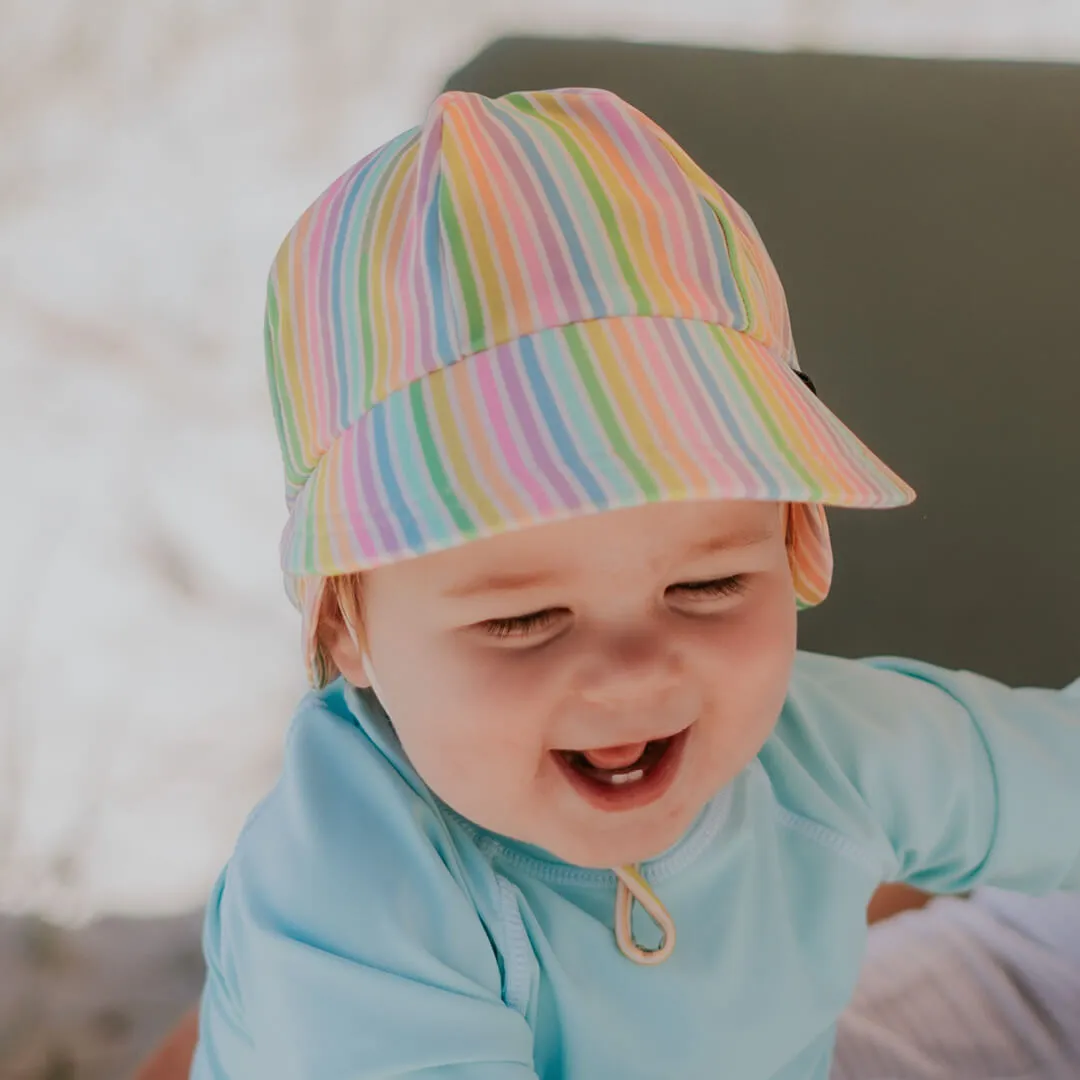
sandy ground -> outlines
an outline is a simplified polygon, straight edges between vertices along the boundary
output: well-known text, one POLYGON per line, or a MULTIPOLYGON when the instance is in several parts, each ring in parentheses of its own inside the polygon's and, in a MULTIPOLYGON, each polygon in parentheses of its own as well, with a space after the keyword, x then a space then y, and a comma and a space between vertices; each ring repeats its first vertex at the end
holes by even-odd
POLYGON ((3 1080, 124 1080, 197 997, 204 972, 198 943, 200 916, 189 915, 158 919, 106 918, 78 930, 61 928, 32 917, 0 918, 0 1074, 3 1080))
POLYGON ((1069 0, 1016 5, 1004 0, 760 0, 553 0, 541 6, 517 0, 228 0, 0 0, 0 374, 0 447, 5 457, 4 504, 17 527, 0 529, 0 912, 12 916, 0 924, 0 1079, 119 1077, 195 996, 200 977, 194 916, 249 810, 274 777, 285 723, 302 691, 295 620, 280 589, 275 543, 284 515, 277 451, 263 379, 260 323, 265 273, 277 244, 303 207, 354 159, 418 119, 447 74, 488 40, 508 32, 591 34, 772 48, 817 47, 916 54, 1080 58, 1080 6, 1069 0))

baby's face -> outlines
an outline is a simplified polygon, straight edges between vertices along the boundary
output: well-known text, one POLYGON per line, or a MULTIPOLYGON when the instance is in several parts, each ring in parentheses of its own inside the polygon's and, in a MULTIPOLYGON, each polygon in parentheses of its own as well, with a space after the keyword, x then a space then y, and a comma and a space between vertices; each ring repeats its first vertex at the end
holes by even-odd
MULTIPOLYGON (((487 829, 539 846, 564 860, 582 866, 609 867, 656 857, 681 837, 707 802, 760 750, 782 708, 795 649, 796 608, 785 543, 784 508, 769 502, 668 503, 599 514, 505 535, 364 574, 365 625, 371 658, 385 705, 407 755, 431 789, 456 811, 487 829)), ((354 647, 340 635, 332 651, 346 678, 367 684, 354 647)))

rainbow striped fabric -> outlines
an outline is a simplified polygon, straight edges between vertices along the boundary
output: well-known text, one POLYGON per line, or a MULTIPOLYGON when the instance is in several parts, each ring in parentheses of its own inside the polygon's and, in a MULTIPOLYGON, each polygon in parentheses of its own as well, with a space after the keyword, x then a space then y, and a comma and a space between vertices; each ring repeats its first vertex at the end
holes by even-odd
POLYGON ((793 567, 800 604, 817 604, 829 590, 831 553, 822 505, 885 507, 910 502, 914 493, 825 408, 800 379, 782 285, 749 216, 657 124, 608 91, 572 89, 511 94, 495 100, 460 91, 440 95, 422 123, 361 160, 321 195, 290 231, 271 268, 265 332, 269 381, 285 468, 289 517, 280 548, 289 594, 302 611, 309 673, 317 686, 335 674, 313 636, 324 579, 567 516, 664 500, 723 498, 793 502, 793 567))

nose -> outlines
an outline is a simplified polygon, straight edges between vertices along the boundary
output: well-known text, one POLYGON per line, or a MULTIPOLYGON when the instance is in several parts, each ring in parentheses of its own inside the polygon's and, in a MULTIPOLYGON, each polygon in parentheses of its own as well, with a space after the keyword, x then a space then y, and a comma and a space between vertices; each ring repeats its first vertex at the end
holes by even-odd
POLYGON ((640 632, 617 634, 605 639, 581 669, 578 693, 581 700, 590 705, 613 708, 629 705, 641 706, 667 699, 683 680, 683 668, 676 651, 659 635, 640 632))

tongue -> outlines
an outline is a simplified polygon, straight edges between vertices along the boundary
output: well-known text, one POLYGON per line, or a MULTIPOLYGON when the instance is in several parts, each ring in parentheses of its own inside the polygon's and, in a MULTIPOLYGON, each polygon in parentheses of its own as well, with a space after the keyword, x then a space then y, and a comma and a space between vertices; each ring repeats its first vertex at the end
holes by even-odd
POLYGON ((583 751, 583 755, 590 764, 596 768, 610 770, 624 768, 633 764, 642 756, 648 744, 644 742, 635 743, 583 751))

